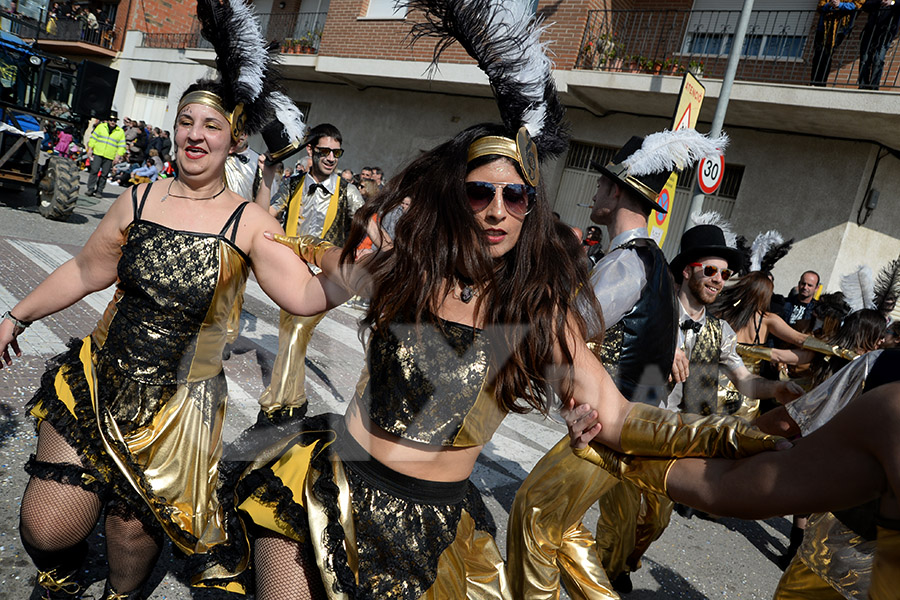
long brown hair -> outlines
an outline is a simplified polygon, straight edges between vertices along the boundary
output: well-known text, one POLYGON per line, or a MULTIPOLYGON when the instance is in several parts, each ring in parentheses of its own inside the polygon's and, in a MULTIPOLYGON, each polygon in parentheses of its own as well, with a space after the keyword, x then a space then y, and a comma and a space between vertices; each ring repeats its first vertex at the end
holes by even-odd
MULTIPOLYGON (((409 196, 411 203, 397 223, 393 249, 377 252, 366 266, 373 280, 372 297, 361 326, 386 331, 391 323, 435 323, 437 310, 457 281, 474 283, 482 291, 477 300, 476 311, 483 315, 484 335, 491 335, 494 355, 495 394, 502 407, 513 412, 527 412, 533 409, 546 413, 550 407, 550 380, 560 380, 563 397, 570 395, 573 383, 572 350, 566 340, 567 327, 574 326, 575 334, 583 338, 589 326, 586 320, 600 321, 600 309, 592 293, 578 293, 581 289, 590 290, 588 274, 572 235, 555 220, 542 187, 538 187, 534 208, 525 218, 517 245, 504 256, 494 259, 464 192, 465 174, 480 165, 507 157, 489 156, 467 163, 467 151, 472 142, 487 135, 513 136, 499 125, 485 124, 470 127, 447 142, 420 156, 389 182, 381 194, 357 211, 341 259, 344 265, 356 261, 354 249, 365 239, 367 222, 376 214, 379 220, 409 196), (565 364, 562 376, 549 374, 557 344, 561 349, 565 364)), ((603 328, 591 322, 591 330, 603 328)))
POLYGON ((726 321, 737 332, 741 331, 757 314, 767 311, 771 303, 773 291, 773 283, 765 273, 754 271, 743 276, 734 284, 728 287, 721 292, 710 311, 726 321))

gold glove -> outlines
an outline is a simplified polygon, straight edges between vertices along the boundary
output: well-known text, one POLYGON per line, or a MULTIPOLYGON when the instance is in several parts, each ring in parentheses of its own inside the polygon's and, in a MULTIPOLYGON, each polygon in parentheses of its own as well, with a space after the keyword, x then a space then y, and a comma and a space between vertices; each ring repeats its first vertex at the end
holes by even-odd
POLYGON ((741 357, 743 359, 754 361, 764 360, 767 361, 772 361, 772 348, 764 346, 750 344, 738 343, 737 346, 737 352, 741 357))
POLYGON ((274 240, 291 248, 295 254, 307 262, 321 268, 319 262, 326 251, 331 248, 336 247, 331 243, 323 240, 317 237, 309 235, 297 236, 286 236, 274 234, 274 240))
POLYGON ((811 335, 804 340, 801 348, 810 350, 827 355, 836 356, 848 360, 852 360, 858 356, 854 351, 842 348, 838 346, 832 345, 811 335))
POLYGON ((635 403, 625 420, 621 432, 620 444, 625 454, 666 457, 714 457, 737 458, 753 455, 763 451, 775 449, 776 443, 784 438, 766 434, 740 418, 729 415, 715 415, 703 416, 686 413, 676 413, 640 403, 635 403))
POLYGON ((602 468, 618 479, 632 483, 643 490, 669 497, 666 487, 666 480, 669 472, 674 463, 674 459, 658 459, 630 456, 617 452, 597 442, 591 442, 587 447, 572 450, 577 456, 602 468))

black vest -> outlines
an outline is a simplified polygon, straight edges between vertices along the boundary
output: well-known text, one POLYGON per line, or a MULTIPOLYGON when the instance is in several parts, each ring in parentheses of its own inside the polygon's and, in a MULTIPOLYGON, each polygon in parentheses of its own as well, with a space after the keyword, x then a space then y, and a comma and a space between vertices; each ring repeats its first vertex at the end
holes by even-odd
POLYGON ((677 340, 677 307, 673 280, 664 255, 654 241, 648 238, 637 238, 618 247, 635 251, 643 264, 647 282, 635 306, 618 322, 606 331, 600 354, 600 358, 614 380, 618 389, 628 400, 644 402, 655 405, 665 398, 667 378, 671 371, 677 340))

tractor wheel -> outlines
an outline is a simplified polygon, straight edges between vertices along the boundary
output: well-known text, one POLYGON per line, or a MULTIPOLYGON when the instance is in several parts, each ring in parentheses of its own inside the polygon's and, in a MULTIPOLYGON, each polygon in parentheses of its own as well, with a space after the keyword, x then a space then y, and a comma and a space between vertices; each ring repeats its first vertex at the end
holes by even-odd
POLYGON ((72 160, 59 156, 53 156, 49 160, 44 176, 39 183, 38 200, 39 211, 42 216, 49 219, 63 221, 68 220, 75 207, 78 196, 79 182, 79 173, 76 165, 72 160))

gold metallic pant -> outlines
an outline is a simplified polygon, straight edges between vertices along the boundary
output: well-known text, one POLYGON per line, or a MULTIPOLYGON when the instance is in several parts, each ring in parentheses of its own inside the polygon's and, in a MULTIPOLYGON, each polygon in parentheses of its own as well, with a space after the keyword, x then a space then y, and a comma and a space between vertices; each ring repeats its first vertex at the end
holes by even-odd
POLYGON ((512 596, 518 600, 557 600, 559 593, 561 575, 571 597, 576 600, 589 599, 601 600, 618 599, 618 594, 614 592, 595 552, 593 537, 581 521, 588 507, 619 481, 600 468, 575 456, 569 446, 569 440, 566 436, 540 460, 518 490, 509 517, 507 545, 508 571, 512 596))
POLYGON ((326 313, 322 313, 308 317, 296 316, 281 310, 280 319, 278 351, 273 368, 270 384, 259 399, 262 410, 267 411, 288 407, 297 407, 306 404, 305 379, 305 361, 307 349, 313 330, 324 317, 326 313))
POLYGON ((599 499, 600 516, 597 523, 596 544, 597 553, 606 572, 610 579, 614 579, 623 573, 632 572, 640 568, 641 558, 653 542, 659 538, 669 524, 673 506, 672 501, 660 495, 643 492, 630 483, 622 481, 599 499))
POLYGON ((808 567, 799 557, 795 556, 780 579, 774 595, 773 600, 844 600, 844 596, 833 588, 830 584, 808 567))

